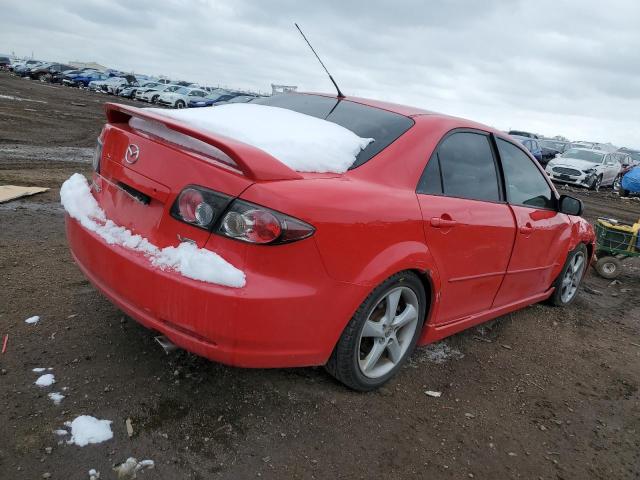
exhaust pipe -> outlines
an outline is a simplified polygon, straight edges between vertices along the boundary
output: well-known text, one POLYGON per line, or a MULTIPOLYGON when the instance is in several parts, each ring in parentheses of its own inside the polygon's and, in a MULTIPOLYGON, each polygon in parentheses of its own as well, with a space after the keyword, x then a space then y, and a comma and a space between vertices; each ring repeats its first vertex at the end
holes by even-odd
POLYGON ((155 341, 161 346, 167 355, 174 351, 175 350, 179 348, 165 336, 164 335, 160 335, 155 337, 154 336, 155 341))

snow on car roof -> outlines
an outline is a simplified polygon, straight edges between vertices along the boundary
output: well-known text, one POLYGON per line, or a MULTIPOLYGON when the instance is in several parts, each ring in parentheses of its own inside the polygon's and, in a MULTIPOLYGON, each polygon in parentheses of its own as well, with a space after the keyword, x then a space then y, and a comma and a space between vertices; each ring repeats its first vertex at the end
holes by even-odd
POLYGON ((346 128, 325 120, 283 108, 252 104, 227 104, 216 107, 182 110, 149 109, 155 113, 179 120, 193 127, 232 138, 261 149, 291 168, 299 172, 336 173, 345 173, 354 162, 357 156, 373 139, 360 137, 346 128))

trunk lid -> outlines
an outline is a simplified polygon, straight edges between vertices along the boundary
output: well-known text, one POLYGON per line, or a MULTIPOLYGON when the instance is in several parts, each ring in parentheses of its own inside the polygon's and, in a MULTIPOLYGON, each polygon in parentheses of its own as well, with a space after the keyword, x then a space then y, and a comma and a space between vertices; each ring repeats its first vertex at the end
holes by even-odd
POLYGON ((173 245, 186 238, 203 247, 209 237, 209 232, 177 220, 170 215, 170 209, 180 192, 189 185, 198 185, 236 198, 254 182, 297 179, 303 177, 263 151, 238 141, 187 127, 172 119, 136 108, 113 104, 106 104, 108 122, 101 135, 103 145, 99 170, 94 177, 96 198, 108 217, 118 224, 149 239, 153 243, 161 247, 173 245))

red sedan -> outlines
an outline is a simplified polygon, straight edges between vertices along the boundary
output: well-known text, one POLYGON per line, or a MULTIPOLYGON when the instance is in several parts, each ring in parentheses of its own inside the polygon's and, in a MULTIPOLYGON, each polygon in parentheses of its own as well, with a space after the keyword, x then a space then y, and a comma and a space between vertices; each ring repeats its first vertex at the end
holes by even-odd
POLYGON ((77 179, 62 189, 68 239, 75 261, 94 285, 116 305, 145 326, 159 332, 184 349, 225 364, 246 367, 282 367, 324 365, 331 374, 349 387, 364 391, 379 387, 394 375, 416 346, 433 342, 480 323, 544 300, 563 307, 573 301, 594 251, 593 228, 581 217, 581 201, 558 193, 530 153, 507 135, 484 125, 415 108, 369 100, 310 94, 286 94, 258 100, 254 103, 290 110, 337 124, 369 141, 345 173, 304 173, 295 170, 259 148, 152 111, 108 103, 108 122, 101 133, 90 188, 77 179), (165 136, 135 128, 130 119, 151 122, 170 133, 165 136), (71 207, 74 191, 89 195, 71 207))

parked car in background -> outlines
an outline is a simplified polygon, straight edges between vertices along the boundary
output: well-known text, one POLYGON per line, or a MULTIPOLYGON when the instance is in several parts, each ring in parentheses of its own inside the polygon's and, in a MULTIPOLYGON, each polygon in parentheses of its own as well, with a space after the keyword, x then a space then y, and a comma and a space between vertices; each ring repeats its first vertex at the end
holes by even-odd
POLYGON ((20 63, 14 64, 13 71, 14 73, 18 75, 23 76, 23 72, 42 63, 44 63, 43 62, 36 60, 27 60, 20 63))
POLYGON ((168 84, 161 84, 156 86, 151 89, 146 91, 138 97, 138 95, 136 98, 143 101, 154 104, 157 103, 158 99, 162 93, 171 93, 181 88, 183 88, 178 85, 168 84))
POLYGON ((72 69, 72 67, 68 65, 59 63, 52 63, 48 64, 44 64, 31 68, 28 72, 28 76, 33 79, 37 80, 46 81, 50 81, 53 75, 72 69))
POLYGON ((79 75, 63 79, 63 83, 72 86, 83 88, 88 86, 90 82, 95 81, 105 80, 109 78, 108 75, 100 72, 92 71, 87 71, 89 72, 84 72, 79 75))
MULTIPOLYGON (((272 107, 261 120, 275 125, 266 131, 249 127, 255 119, 228 119, 242 140, 216 134, 196 123, 122 105, 107 105, 108 123, 102 131, 91 187, 79 173, 63 184, 61 197, 70 203, 65 225, 72 256, 95 287, 135 320, 169 338, 175 345, 221 363, 256 368, 325 365, 328 372, 354 390, 369 391, 382 386, 400 370, 416 346, 434 342, 491 319, 545 300, 560 307, 573 302, 593 254, 594 234, 590 223, 581 218, 581 201, 559 193, 523 146, 502 132, 462 119, 378 101, 303 94, 282 94, 256 101, 272 107), (313 160, 297 170, 251 144, 257 133, 270 144, 286 145, 292 138, 296 120, 305 122, 312 128, 335 131, 335 123, 357 136, 374 140, 361 145, 344 173, 316 174, 313 160), (85 212, 98 210, 147 240, 144 252, 180 250, 185 263, 193 263, 200 275, 209 275, 211 257, 215 257, 218 281, 203 282, 172 269, 158 267, 131 242, 131 235, 109 244, 98 230, 105 227, 86 228, 85 212), (126 149, 134 144, 139 155, 127 164, 126 149), (77 198, 94 206, 75 208, 77 198), (287 108, 286 120, 274 111, 287 108)), ((299 148, 318 149, 317 143, 297 137, 299 148)))
POLYGON ((204 107, 211 106, 228 101, 229 100, 242 94, 238 92, 226 92, 222 93, 219 92, 215 93, 211 93, 203 98, 198 97, 190 99, 187 106, 191 108, 196 107, 204 107))
POLYGON ((160 83, 156 82, 158 81, 154 81, 148 83, 143 86, 137 88, 134 99, 142 101, 142 95, 149 91, 156 91, 160 88, 164 86, 166 84, 160 83))
POLYGON ((526 137, 531 138, 537 139, 540 137, 536 134, 524 131, 514 130, 510 130, 508 133, 509 135, 514 136, 526 137))
POLYGON ((510 135, 514 138, 520 142, 539 162, 542 160, 542 150, 537 140, 533 138, 528 137, 524 137, 516 135, 510 135))
POLYGON ((115 89, 119 86, 124 85, 128 85, 135 81, 135 77, 131 75, 127 75, 121 76, 110 77, 104 80, 97 80, 89 82, 88 86, 89 90, 100 91, 113 94, 115 89))
POLYGON ((540 139, 539 142, 542 151, 541 156, 541 163, 544 165, 557 156, 563 153, 567 150, 572 147, 571 142, 559 140, 551 139, 540 139))
POLYGON ((161 94, 156 102, 161 105, 177 108, 186 108, 189 104, 190 100, 194 100, 203 99, 207 96, 207 92, 201 89, 185 87, 181 87, 173 92, 166 92, 161 94))
POLYGON ((154 81, 138 81, 138 85, 132 85, 123 87, 116 93, 120 96, 128 98, 134 98, 138 90, 142 88, 149 88, 158 85, 158 83, 154 81))
POLYGON ((597 190, 602 186, 613 186, 616 179, 621 171, 622 167, 617 158, 608 153, 593 149, 571 148, 558 157, 548 162, 545 170, 552 180, 586 187, 593 190, 597 190))
POLYGON ((243 94, 232 98, 224 102, 224 103, 228 104, 237 103, 249 103, 261 97, 254 95, 243 94))
POLYGON ((9 67, 12 63, 11 59, 7 56, 0 56, 0 69, 8 69, 9 67))
POLYGON ((614 191, 619 191, 621 187, 621 181, 625 174, 634 168, 640 165, 640 151, 636 151, 631 149, 622 148, 611 154, 617 158, 621 164, 621 170, 614 182, 613 187, 614 191))

